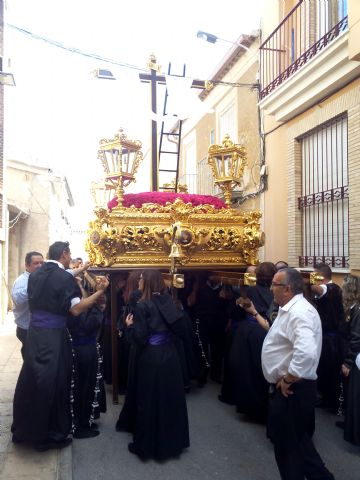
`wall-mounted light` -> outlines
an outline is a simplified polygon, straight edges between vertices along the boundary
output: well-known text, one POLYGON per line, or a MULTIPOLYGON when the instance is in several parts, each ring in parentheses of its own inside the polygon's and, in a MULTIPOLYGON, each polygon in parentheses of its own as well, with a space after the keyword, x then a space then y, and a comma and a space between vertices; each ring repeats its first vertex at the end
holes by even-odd
POLYGON ((102 69, 98 68, 100 69, 96 69, 91 72, 96 78, 103 79, 112 80, 116 80, 116 78, 110 70, 102 69))
POLYGON ((221 41, 232 44, 233 45, 241 47, 247 51, 251 50, 246 46, 242 44, 237 42, 233 42, 216 36, 210 33, 202 31, 198 31, 197 34, 197 38, 201 39, 210 43, 216 43, 217 41, 221 41))
POLYGON ((0 85, 16 86, 14 77, 12 73, 7 73, 2 71, 2 57, 0 57, 0 85))

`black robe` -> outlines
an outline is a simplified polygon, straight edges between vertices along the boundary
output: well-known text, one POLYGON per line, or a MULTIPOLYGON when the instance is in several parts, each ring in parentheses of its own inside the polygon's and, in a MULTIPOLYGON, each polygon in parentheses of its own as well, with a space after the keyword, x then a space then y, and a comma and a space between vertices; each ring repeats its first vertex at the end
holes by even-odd
POLYGON ((152 300, 141 301, 136 305, 133 326, 129 328, 128 335, 132 344, 136 345, 137 355, 135 370, 135 401, 136 409, 133 436, 134 450, 140 457, 162 459, 180 454, 184 448, 189 447, 189 432, 187 411, 182 372, 178 352, 176 346, 172 340, 159 345, 150 345, 149 340, 152 335, 161 334, 172 334, 172 326, 183 316, 168 294, 154 296, 152 300))
MULTIPOLYGON (((66 326, 60 328, 34 327, 31 322, 28 332, 28 342, 23 365, 17 383, 14 397, 12 430, 14 438, 18 441, 34 444, 44 443, 50 441, 62 441, 68 436, 72 427, 72 419, 70 402, 71 386, 72 355, 70 338, 66 326)), ((47 262, 39 269, 31 274, 29 278, 28 289, 30 312, 39 311, 46 312, 67 317, 71 306, 71 299, 82 296, 73 276, 53 262, 47 262)))
POLYGON ((261 363, 261 353, 263 342, 267 332, 253 319, 249 318, 240 322, 237 329, 230 353, 229 360, 232 378, 234 401, 238 412, 246 414, 252 418, 259 421, 265 421, 267 416, 268 400, 268 385, 263 375, 261 363))
POLYGON ((85 427, 89 427, 95 418, 99 418, 101 412, 106 412, 106 399, 101 367, 100 349, 97 343, 97 337, 104 313, 95 305, 86 312, 82 313, 79 317, 69 317, 68 324, 69 331, 72 337, 72 341, 75 358, 74 412, 75 420, 75 426, 85 427))
POLYGON ((344 313, 341 290, 339 286, 333 283, 327 283, 327 293, 314 301, 321 320, 323 337, 321 354, 317 371, 318 378, 317 383, 319 391, 322 396, 322 405, 327 407, 334 408, 338 407, 340 391, 340 375, 342 358, 341 357, 341 349, 339 333, 339 328, 344 320, 344 313))
POLYGON ((198 364, 200 365, 199 382, 201 386, 206 383, 209 371, 211 379, 220 383, 222 378, 223 363, 225 352, 227 319, 226 312, 228 306, 227 301, 219 296, 220 292, 220 286, 214 287, 207 283, 202 283, 198 289, 195 304, 189 309, 189 313, 192 319, 194 330, 198 336, 198 364))
POLYGON ((345 420, 344 439, 353 444, 360 445, 360 372, 355 363, 357 355, 360 354, 360 309, 359 305, 355 305, 351 310, 350 315, 350 335, 348 340, 344 364, 350 368, 350 372, 347 384, 347 399, 345 413, 345 420))
POLYGON ((223 376, 223 380, 221 388, 221 393, 218 398, 223 402, 234 406, 236 402, 235 397, 235 391, 237 387, 236 377, 234 380, 230 363, 230 354, 238 326, 240 322, 246 319, 246 314, 245 310, 236 304, 234 299, 229 306, 228 312, 228 316, 230 323, 226 333, 226 338, 224 362, 223 376))
MULTIPOLYGON (((263 342, 267 333, 251 315, 247 314, 246 320, 240 322, 233 341, 229 357, 229 360, 234 397, 234 401, 238 412, 246 414, 256 420, 265 422, 267 416, 268 402, 268 384, 263 375, 261 363, 261 354, 263 342)), ((262 285, 248 287, 247 291, 247 295, 253 303, 256 309, 263 317, 267 318, 267 314, 273 302, 273 296, 270 288, 262 285)))
POLYGON ((137 361, 138 353, 141 349, 137 343, 133 341, 129 331, 125 325, 125 314, 130 313, 134 314, 136 305, 142 294, 140 290, 136 290, 130 294, 130 295, 122 323, 125 330, 124 341, 128 342, 130 346, 128 365, 128 370, 126 392, 124 403, 119 415, 119 417, 116 423, 116 430, 119 431, 133 432, 134 430, 136 414, 136 394, 137 372, 137 361))

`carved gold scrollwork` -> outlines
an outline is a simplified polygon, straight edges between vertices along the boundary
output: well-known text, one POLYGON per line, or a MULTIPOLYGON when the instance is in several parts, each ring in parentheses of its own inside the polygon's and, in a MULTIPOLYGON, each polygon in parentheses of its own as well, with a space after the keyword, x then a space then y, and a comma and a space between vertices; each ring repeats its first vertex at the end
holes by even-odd
POLYGON ((174 202, 165 205, 147 204, 140 208, 130 207, 110 211, 99 209, 95 211, 96 219, 90 222, 86 248, 89 254, 89 259, 92 264, 102 266, 170 266, 171 262, 170 254, 174 244, 179 245, 178 251, 183 253, 177 257, 177 264, 188 267, 221 265, 234 266, 258 263, 257 256, 258 249, 264 243, 259 226, 260 212, 241 212, 231 209, 216 209, 211 205, 202 205, 195 207, 178 199, 174 202))

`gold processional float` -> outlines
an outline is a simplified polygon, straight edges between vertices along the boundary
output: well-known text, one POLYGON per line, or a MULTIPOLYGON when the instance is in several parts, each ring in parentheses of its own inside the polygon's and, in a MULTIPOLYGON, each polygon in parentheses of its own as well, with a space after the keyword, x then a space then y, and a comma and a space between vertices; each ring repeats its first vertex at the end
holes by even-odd
POLYGON ((104 169, 104 180, 92 183, 92 192, 95 205, 94 214, 95 218, 90 222, 86 247, 91 265, 101 268, 113 268, 127 270, 135 268, 156 268, 169 271, 172 276, 173 286, 183 287, 183 276, 177 272, 189 269, 197 270, 201 269, 243 271, 247 265, 256 265, 258 261, 258 250, 264 243, 264 235, 260 230, 261 213, 257 211, 244 212, 231 207, 231 195, 234 188, 241 183, 247 162, 245 147, 232 142, 227 134, 221 145, 211 145, 208 150, 208 160, 214 179, 214 183, 223 191, 224 201, 214 196, 206 196, 172 192, 151 192, 135 194, 124 194, 124 189, 132 182, 136 181, 135 176, 143 157, 140 141, 129 140, 122 130, 112 139, 102 139, 99 144, 98 157, 104 169))

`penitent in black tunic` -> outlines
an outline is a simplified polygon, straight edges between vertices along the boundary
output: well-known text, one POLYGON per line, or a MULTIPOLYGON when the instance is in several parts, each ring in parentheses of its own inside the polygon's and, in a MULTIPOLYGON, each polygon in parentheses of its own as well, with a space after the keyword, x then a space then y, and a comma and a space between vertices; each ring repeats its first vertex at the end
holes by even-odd
POLYGON ((345 358, 343 363, 350 368, 350 373, 348 378, 347 395, 347 401, 345 413, 345 418, 344 439, 349 442, 355 445, 360 445, 360 407, 359 403, 360 393, 360 371, 356 365, 356 358, 360 353, 360 306, 357 304, 352 307, 350 314, 350 332, 348 340, 345 358))
POLYGON ((68 323, 68 328, 72 338, 72 342, 74 353, 75 376, 74 389, 74 414, 75 426, 86 428, 92 425, 93 420, 100 417, 100 412, 106 412, 106 397, 102 373, 100 366, 101 362, 100 355, 100 347, 97 343, 97 337, 103 317, 103 312, 96 304, 88 310, 77 317, 69 316, 68 323))
POLYGON ((14 398, 12 431, 15 439, 24 443, 37 444, 52 441, 63 441, 71 431, 72 423, 70 400, 72 361, 71 345, 66 325, 55 327, 50 318, 52 314, 66 318, 69 314, 72 299, 81 296, 79 289, 73 276, 53 262, 47 262, 39 269, 29 276, 28 290, 29 304, 31 313, 40 311, 45 316, 43 326, 35 326, 30 322, 28 334, 28 345, 23 364, 16 387, 14 398))
POLYGON ((128 333, 132 343, 137 345, 135 402, 136 408, 133 436, 135 453, 144 458, 150 457, 160 459, 179 455, 183 449, 189 447, 189 434, 188 419, 182 372, 177 349, 172 339, 174 327, 177 321, 181 320, 182 314, 177 308, 168 294, 154 296, 152 300, 139 302, 135 308, 134 323, 128 333), (151 336, 158 335, 169 335, 170 340, 164 343, 155 345, 151 345, 151 336))

